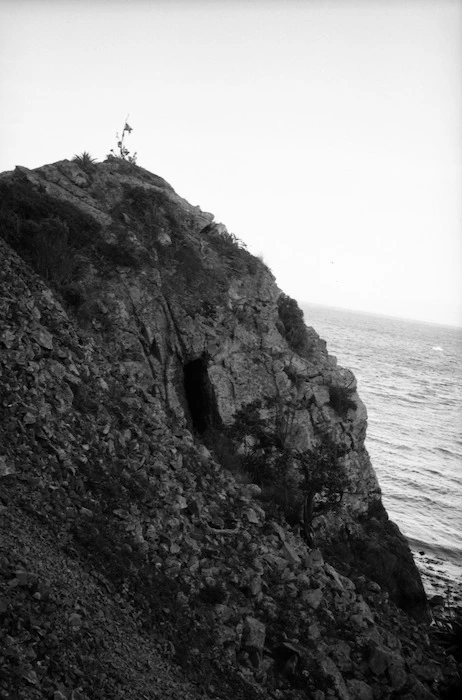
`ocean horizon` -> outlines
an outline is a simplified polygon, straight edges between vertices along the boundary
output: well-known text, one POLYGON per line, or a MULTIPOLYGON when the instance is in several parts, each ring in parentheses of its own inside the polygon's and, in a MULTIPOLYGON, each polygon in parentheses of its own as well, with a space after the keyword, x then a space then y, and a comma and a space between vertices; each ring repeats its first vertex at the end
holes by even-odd
POLYGON ((393 321, 403 321, 408 323, 426 326, 433 326, 454 329, 458 329, 462 332, 462 321, 459 323, 447 323, 425 319, 421 319, 409 316, 398 316, 391 313, 382 313, 360 309, 336 306, 325 304, 303 301, 298 304, 302 310, 311 309, 316 309, 344 313, 350 313, 365 316, 371 316, 377 318, 387 319, 393 321))

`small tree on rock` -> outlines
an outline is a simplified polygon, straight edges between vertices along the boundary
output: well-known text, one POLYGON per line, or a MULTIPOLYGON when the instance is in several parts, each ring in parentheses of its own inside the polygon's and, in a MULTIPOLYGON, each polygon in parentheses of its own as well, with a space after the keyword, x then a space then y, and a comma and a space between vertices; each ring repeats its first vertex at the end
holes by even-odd
POLYGON ((112 155, 123 160, 126 160, 131 163, 136 164, 137 156, 137 152, 131 154, 125 144, 125 135, 129 134, 133 131, 132 127, 128 123, 129 115, 127 115, 122 132, 120 138, 118 133, 116 134, 117 142, 118 153, 115 153, 114 148, 110 151, 112 155))
POLYGON ((305 537, 311 546, 313 543, 312 521, 314 517, 333 509, 341 503, 347 483, 347 478, 345 470, 340 460, 343 455, 339 449, 333 442, 326 441, 316 450, 308 450, 296 453, 295 457, 300 467, 303 477, 300 489, 303 495, 303 508, 302 521, 305 537))
POLYGON ((284 404, 280 398, 269 398, 264 404, 273 414, 274 420, 266 420, 261 416, 262 401, 254 401, 243 407, 236 415, 234 424, 230 431, 230 436, 244 445, 244 465, 251 479, 261 486, 263 498, 279 507, 288 522, 293 525, 297 524, 301 525, 303 534, 309 546, 313 546, 312 522, 314 517, 334 508, 340 504, 347 484, 347 477, 341 458, 344 454, 341 448, 326 436, 318 447, 308 450, 297 450, 290 446, 290 438, 298 406, 294 403, 284 404))

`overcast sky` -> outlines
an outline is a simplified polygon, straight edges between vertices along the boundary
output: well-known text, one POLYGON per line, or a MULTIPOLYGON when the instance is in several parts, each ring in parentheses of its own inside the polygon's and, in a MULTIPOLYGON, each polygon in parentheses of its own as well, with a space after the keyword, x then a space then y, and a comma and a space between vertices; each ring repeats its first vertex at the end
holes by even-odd
POLYGON ((2 120, 0 136, 0 172, 20 164, 32 168, 86 151, 102 161, 114 145, 128 113, 133 130, 126 145, 138 154, 138 164, 165 178, 184 198, 212 213, 270 265, 282 290, 299 300, 462 326, 462 3, 458 0, 265 0, 166 0, 105 0, 0 0, 0 97, 2 120))

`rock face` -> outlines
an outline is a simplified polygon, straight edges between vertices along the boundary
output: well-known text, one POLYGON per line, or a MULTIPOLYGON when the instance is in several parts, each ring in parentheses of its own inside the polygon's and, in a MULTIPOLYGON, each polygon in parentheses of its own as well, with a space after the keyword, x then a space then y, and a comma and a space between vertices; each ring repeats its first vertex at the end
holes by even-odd
MULTIPOLYGON (((417 625, 397 610, 393 602, 419 620, 426 620, 428 609, 420 578, 404 538, 383 509, 378 482, 364 446, 367 418, 352 373, 339 367, 313 329, 305 326, 297 305, 279 290, 270 271, 212 216, 187 203, 161 178, 118 158, 96 165, 64 161, 31 171, 21 167, 0 177, 2 235, 0 239, 2 324, 0 334, 3 417, 0 447, 0 479, 4 488, 4 510, 15 524, 14 502, 30 514, 35 508, 46 517, 47 526, 105 577, 120 583, 135 609, 156 619, 190 676, 202 677, 193 660, 200 654, 220 678, 222 697, 269 697, 268 692, 293 693, 290 697, 376 698, 399 692, 410 698, 437 697, 435 683, 413 669, 431 649, 415 641, 422 634, 417 625), (276 464, 279 448, 286 455, 315 454, 327 443, 345 480, 341 500, 327 507, 318 493, 312 521, 314 540, 306 544, 282 511, 263 500, 260 475, 239 470, 239 455, 252 438, 251 432, 238 443, 230 437, 247 409, 255 405, 266 435, 285 434, 265 455, 276 464), (412 640, 405 651, 389 629, 399 629, 412 640), (206 648, 190 635, 205 635, 206 648), (225 674, 234 679, 225 691, 225 674)), ((294 458, 291 477, 301 483, 294 458)), ((445 677, 440 663, 434 677, 445 677)))

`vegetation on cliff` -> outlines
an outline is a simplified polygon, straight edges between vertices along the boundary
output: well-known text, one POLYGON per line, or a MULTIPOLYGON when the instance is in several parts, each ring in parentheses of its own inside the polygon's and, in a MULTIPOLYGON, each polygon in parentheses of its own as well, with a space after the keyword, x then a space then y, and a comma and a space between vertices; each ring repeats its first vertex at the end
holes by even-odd
POLYGON ((314 517, 329 509, 333 509, 340 504, 348 480, 341 459, 343 454, 327 435, 316 449, 297 450, 291 447, 291 436, 297 408, 276 398, 269 398, 263 405, 259 399, 245 406, 236 414, 234 424, 228 432, 242 447, 243 453, 238 465, 249 480, 262 487, 261 497, 268 515, 275 517, 280 513, 288 524, 300 527, 301 534, 309 546, 314 546, 312 523, 314 517), (268 421, 268 412, 274 413, 274 421, 268 421))

